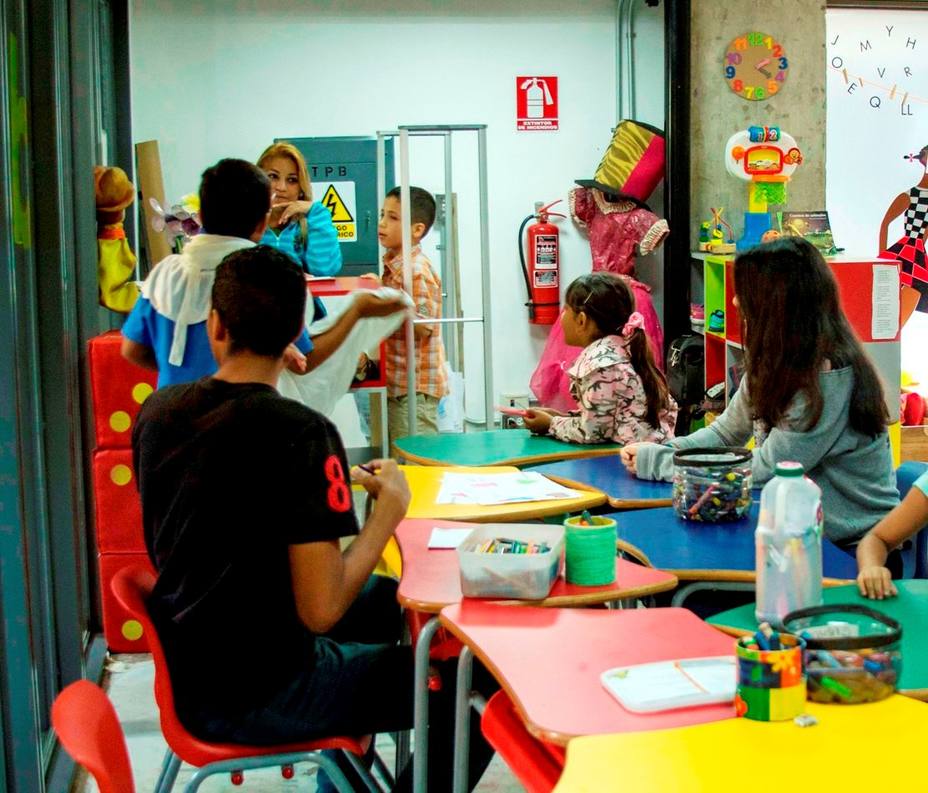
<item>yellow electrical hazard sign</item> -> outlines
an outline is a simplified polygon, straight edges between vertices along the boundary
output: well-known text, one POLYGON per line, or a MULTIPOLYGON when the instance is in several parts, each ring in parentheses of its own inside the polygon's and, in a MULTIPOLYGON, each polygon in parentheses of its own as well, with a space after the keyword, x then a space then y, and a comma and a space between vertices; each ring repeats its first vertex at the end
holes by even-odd
POLYGON ((337 231, 339 242, 357 242, 356 204, 355 181, 341 181, 324 183, 318 187, 323 190, 323 197, 320 203, 332 214, 332 221, 337 231))
POLYGON ((350 223, 354 221, 354 218, 347 206, 338 192, 334 183, 331 183, 326 191, 322 200, 322 204, 331 212, 333 223, 350 223))

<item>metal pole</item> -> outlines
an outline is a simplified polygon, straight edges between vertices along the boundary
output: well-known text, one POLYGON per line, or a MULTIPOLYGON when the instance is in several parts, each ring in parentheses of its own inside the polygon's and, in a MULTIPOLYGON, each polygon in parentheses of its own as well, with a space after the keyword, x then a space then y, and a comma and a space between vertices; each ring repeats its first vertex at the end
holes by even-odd
POLYGON ((417 319, 413 320, 413 324, 439 324, 443 325, 469 323, 474 323, 476 322, 483 323, 485 318, 481 317, 450 317, 438 319, 417 319))
POLYGON ((428 683, 431 642, 440 625, 438 617, 434 615, 422 628, 417 639, 414 654, 415 671, 414 678, 414 712, 413 793, 428 793, 428 760, 429 694, 428 683))
MULTIPOLYGON (((400 175, 402 244, 404 287, 408 295, 413 299, 413 279, 411 255, 412 246, 411 231, 411 215, 409 173, 409 132, 405 129, 400 129, 400 175)), ((416 385, 417 363, 414 329, 412 318, 408 318, 405 324, 407 367, 407 407, 408 435, 415 435, 417 429, 416 410, 417 402, 416 385)))
POLYGON ((469 778, 470 723, 473 653, 466 644, 462 649, 458 661, 455 696, 454 735, 452 793, 467 793, 469 778))
POLYGON ((691 210, 690 201, 690 94, 691 86, 690 63, 690 28, 691 0, 676 0, 672 3, 664 3, 665 39, 665 73, 667 77, 665 96, 665 135, 668 142, 664 181, 665 216, 672 231, 664 247, 663 268, 664 297, 662 318, 665 335, 665 353, 672 339, 689 330, 686 311, 690 301, 690 278, 680 278, 673 265, 689 257, 690 243, 688 229, 691 210))
MULTIPOLYGON (((452 172, 452 136, 449 131, 444 138, 444 190, 445 194, 444 213, 444 245, 443 258, 445 269, 443 285, 447 296, 447 306, 451 311, 445 311, 444 315, 457 316, 459 311, 456 291, 457 275, 457 264, 452 231, 453 203, 452 172)), ((459 332, 455 329, 451 329, 444 338, 449 363, 452 369, 459 371, 457 338, 459 332)))
MULTIPOLYGON (((378 226, 382 215, 386 189, 386 147, 385 142, 390 133, 377 131, 377 174, 376 178, 377 190, 377 214, 378 226)), ((380 418, 381 446, 383 457, 388 458, 391 452, 388 402, 387 388, 383 388, 379 400, 380 418)), ((383 259, 384 249, 380 244, 378 235, 376 270, 381 277, 383 276, 383 259)), ((386 360, 380 361, 381 371, 385 371, 386 360)))
POLYGON ((488 191, 486 126, 477 129, 478 139, 478 156, 480 223, 482 292, 482 307, 484 319, 483 332, 485 407, 485 423, 487 430, 491 429, 494 414, 493 407, 492 313, 491 298, 489 248, 488 191))
POLYGON ((624 71, 623 36, 623 28, 624 8, 627 0, 617 0, 615 23, 615 44, 616 48, 615 59, 615 71, 616 125, 623 119, 625 96, 623 77, 624 71))
POLYGON ((637 118, 636 109, 635 69, 634 52, 634 12, 635 4, 634 0, 629 1, 626 11, 625 34, 625 66, 626 74, 628 118, 637 118))
MULTIPOLYGON (((379 223, 382 212, 386 189, 386 176, 385 172, 386 164, 386 152, 385 139, 390 133, 378 132, 377 135, 377 218, 379 223)), ((378 272, 382 275, 382 268, 383 248, 380 246, 378 237, 378 260, 376 264, 378 272)))

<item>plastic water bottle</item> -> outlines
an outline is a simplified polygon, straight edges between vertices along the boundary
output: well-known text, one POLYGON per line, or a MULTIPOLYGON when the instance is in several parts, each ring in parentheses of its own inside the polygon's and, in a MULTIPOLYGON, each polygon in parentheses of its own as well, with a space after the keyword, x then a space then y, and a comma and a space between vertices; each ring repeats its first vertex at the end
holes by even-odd
POLYGON ((823 516, 820 488, 804 475, 803 466, 795 461, 776 464, 775 475, 762 489, 759 523, 755 533, 756 555, 756 620, 781 627, 783 617, 793 610, 822 604, 822 544, 823 516))

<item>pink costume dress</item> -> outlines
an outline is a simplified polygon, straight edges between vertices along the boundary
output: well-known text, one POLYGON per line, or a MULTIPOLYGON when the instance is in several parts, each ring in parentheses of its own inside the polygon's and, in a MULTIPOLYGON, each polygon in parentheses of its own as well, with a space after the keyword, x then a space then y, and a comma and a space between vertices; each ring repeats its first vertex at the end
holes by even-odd
MULTIPOLYGON (((644 316, 646 333, 657 365, 663 370, 663 332, 650 295, 650 288, 633 277, 636 251, 644 255, 653 251, 663 242, 669 232, 668 223, 653 213, 629 201, 607 202, 599 189, 578 187, 569 192, 570 213, 579 227, 588 229, 593 271, 609 271, 622 276, 632 289, 636 302, 636 310, 644 316)), ((530 387, 542 405, 563 411, 576 410, 578 405, 570 393, 570 379, 567 372, 583 349, 565 344, 562 326, 558 320, 552 327, 539 363, 531 378, 530 387)))

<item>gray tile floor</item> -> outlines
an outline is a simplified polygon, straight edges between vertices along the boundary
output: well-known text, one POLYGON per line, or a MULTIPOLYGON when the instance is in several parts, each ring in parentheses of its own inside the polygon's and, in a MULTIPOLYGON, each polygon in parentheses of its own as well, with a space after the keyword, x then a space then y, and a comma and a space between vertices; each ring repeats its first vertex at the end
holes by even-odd
MULTIPOLYGON (((110 656, 108 661, 107 678, 104 686, 116 710, 125 733, 137 793, 149 793, 154 790, 166 746, 160 731, 157 708, 153 696, 153 664, 148 654, 110 656)), ((218 775, 207 780, 200 788, 201 793, 244 793, 260 791, 270 793, 308 793, 316 790, 315 769, 304 764, 296 767, 296 775, 290 780, 283 779, 278 768, 248 771, 243 786, 233 786, 228 775, 218 775)), ((479 793, 516 793, 524 789, 501 760, 496 756, 478 787, 479 793)), ((378 750, 391 769, 393 764, 394 748, 391 738, 382 735, 378 740, 378 750)), ((97 786, 83 774, 76 782, 73 793, 97 793, 97 786)), ((174 790, 182 791, 193 772, 190 766, 182 765, 174 790)))

